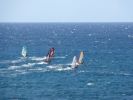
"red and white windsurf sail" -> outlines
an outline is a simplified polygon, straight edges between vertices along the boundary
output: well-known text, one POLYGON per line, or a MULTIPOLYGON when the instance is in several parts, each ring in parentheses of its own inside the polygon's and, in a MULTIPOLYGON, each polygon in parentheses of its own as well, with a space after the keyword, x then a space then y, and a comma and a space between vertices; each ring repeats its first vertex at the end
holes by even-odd
POLYGON ((53 57, 54 57, 55 49, 54 48, 50 48, 50 49, 46 57, 45 62, 50 62, 53 57))

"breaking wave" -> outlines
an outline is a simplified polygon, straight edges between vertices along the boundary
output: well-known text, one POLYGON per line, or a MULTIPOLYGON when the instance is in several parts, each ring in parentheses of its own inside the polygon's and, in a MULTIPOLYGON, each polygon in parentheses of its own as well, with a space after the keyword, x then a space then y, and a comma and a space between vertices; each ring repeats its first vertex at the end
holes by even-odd
POLYGON ((66 66, 68 67, 64 67, 64 65, 60 64, 58 65, 54 65, 46 66, 48 69, 56 71, 63 71, 68 70, 72 70, 73 68, 66 66))
MULTIPOLYGON (((19 57, 18 59, 12 60, 4 60, 0 61, 1 64, 5 64, 14 63, 19 63, 27 61, 42 61, 46 59, 46 57, 40 57, 32 56, 34 57, 29 57, 23 58, 25 57, 19 57)), ((67 57, 64 56, 58 56, 53 58, 57 59, 62 58, 63 59, 67 57)), ((39 62, 37 63, 40 64, 45 64, 47 63, 39 62)))
POLYGON ((90 82, 86 84, 88 85, 86 86, 91 86, 95 84, 90 82))
POLYGON ((67 57, 65 56, 58 56, 53 58, 57 59, 55 58, 59 59, 60 58, 65 59, 67 57))
POLYGON ((30 60, 37 61, 41 61, 47 58, 45 57, 37 57, 33 56, 35 57, 29 57, 30 60))
POLYGON ((25 59, 19 58, 20 59, 12 60, 6 60, 0 61, 1 64, 5 64, 12 63, 19 63, 25 61, 25 59))
POLYGON ((37 63, 26 63, 28 64, 24 64, 16 66, 14 65, 15 66, 11 66, 7 69, 16 69, 20 68, 31 67, 35 65, 37 63))

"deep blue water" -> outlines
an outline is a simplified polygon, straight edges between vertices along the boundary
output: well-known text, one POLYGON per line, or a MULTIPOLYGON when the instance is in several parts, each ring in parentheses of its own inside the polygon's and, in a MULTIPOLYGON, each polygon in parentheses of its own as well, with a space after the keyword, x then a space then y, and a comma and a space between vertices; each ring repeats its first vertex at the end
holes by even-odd
POLYGON ((133 100, 133 23, 39 23, 2 23, 0 25, 0 100, 32 100, 30 99, 37 100, 133 100), (67 66, 72 62, 73 56, 78 56, 81 50, 85 51, 84 64, 80 66, 76 69, 72 69, 67 66), (50 64, 46 64, 43 62, 43 58, 51 47, 54 47, 56 51, 55 53, 55 57, 50 64), (28 52, 28 57, 25 59, 21 57, 21 50, 23 45, 27 46, 28 52))

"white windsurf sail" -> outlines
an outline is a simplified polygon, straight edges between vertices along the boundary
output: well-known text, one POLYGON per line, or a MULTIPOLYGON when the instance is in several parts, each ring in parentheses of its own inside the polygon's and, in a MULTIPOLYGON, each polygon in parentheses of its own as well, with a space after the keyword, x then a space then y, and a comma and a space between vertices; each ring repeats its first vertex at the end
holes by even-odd
POLYGON ((27 48, 24 46, 23 46, 21 54, 24 58, 25 57, 27 56, 27 48))
POLYGON ((73 68, 75 68, 77 65, 76 66, 77 60, 76 56, 74 56, 73 59, 71 66, 73 68))

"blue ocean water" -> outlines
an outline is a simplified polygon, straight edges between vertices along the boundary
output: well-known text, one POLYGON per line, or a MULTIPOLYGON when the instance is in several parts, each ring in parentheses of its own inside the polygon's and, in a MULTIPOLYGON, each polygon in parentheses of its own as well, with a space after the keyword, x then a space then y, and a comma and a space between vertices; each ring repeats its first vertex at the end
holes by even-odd
POLYGON ((133 100, 133 23, 1 23, 0 26, 0 100, 32 100, 30 99, 39 100, 133 100), (84 60, 84 64, 75 69, 71 69, 68 65, 72 62, 73 56, 79 56, 79 51, 83 50, 85 54, 84 60), (55 56, 50 64, 45 64, 43 59, 46 55, 50 47, 55 47, 55 56), (21 58, 21 51, 23 46, 26 46, 28 51, 28 58, 21 58))

